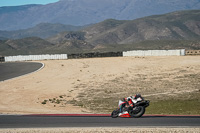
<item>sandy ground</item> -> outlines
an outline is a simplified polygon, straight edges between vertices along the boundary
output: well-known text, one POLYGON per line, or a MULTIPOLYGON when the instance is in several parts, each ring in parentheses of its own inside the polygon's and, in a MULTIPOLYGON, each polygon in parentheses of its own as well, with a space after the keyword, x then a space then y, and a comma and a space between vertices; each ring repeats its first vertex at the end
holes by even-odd
POLYGON ((187 127, 179 128, 172 128, 174 127, 168 128, 140 128, 136 127, 136 128, 127 127, 123 128, 119 128, 115 127, 116 128, 107 127, 109 128, 49 128, 43 129, 45 128, 31 129, 25 129, 27 128, 21 129, 0 129, 0 133, 28 133, 26 132, 33 133, 114 133, 112 132, 117 133, 200 133, 200 128, 185 128, 187 127))
MULTIPOLYGON (((124 77, 124 76, 133 78, 139 76, 146 74, 145 80, 148 80, 148 78, 161 73, 165 73, 166 74, 171 73, 169 80, 173 80, 173 72, 179 71, 180 77, 182 74, 179 70, 180 68, 184 72, 196 73, 200 73, 200 56, 172 56, 168 57, 128 57, 106 58, 81 59, 65 60, 58 60, 40 61, 46 65, 42 70, 34 73, 10 80, 5 81, 0 83, 0 114, 19 114, 58 113, 94 113, 88 109, 83 108, 75 106, 67 102, 77 98, 81 91, 81 93, 85 91, 86 92, 89 86, 93 85, 94 86, 99 83, 106 81, 110 81, 116 79, 116 77, 124 77), (46 104, 42 104, 43 100, 47 100, 46 104), (64 100, 62 101, 63 96, 64 100), (80 87, 78 86, 83 85, 80 87), (60 103, 58 102, 63 101, 60 103)), ((185 88, 182 90, 193 91, 198 88, 185 88)), ((155 89, 155 93, 164 93, 163 91, 157 90, 155 89)), ((150 92, 145 94, 150 95, 150 92)), ((147 92, 146 89, 142 91, 147 92)))

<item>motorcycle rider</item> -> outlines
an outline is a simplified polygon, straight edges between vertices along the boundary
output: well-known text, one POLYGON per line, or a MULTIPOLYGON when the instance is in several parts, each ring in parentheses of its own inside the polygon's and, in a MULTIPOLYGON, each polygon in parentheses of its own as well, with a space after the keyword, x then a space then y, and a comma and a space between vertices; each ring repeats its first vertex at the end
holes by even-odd
POLYGON ((128 110, 133 109, 135 102, 136 104, 139 100, 140 101, 144 100, 141 95, 142 94, 136 94, 135 96, 131 96, 126 98, 123 98, 123 103, 121 103, 120 108, 120 113, 122 113, 122 109, 126 106, 128 106, 128 110))
POLYGON ((134 104, 138 102, 139 101, 145 100, 144 99, 141 95, 142 94, 137 94, 134 96, 130 96, 131 99, 134 104))

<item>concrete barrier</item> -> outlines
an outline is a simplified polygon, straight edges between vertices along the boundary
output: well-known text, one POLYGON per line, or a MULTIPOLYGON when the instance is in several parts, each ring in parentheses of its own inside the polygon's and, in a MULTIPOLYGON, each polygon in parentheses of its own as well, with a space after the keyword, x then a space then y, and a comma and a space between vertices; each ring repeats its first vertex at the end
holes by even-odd
POLYGON ((46 54, 48 55, 23 55, 13 56, 9 56, 5 57, 5 62, 9 62, 22 61, 29 61, 36 60, 34 61, 41 60, 54 60, 58 59, 59 60, 64 59, 68 59, 67 54, 58 54, 52 55, 46 54))
POLYGON ((185 54, 185 49, 182 49, 178 50, 139 50, 129 51, 123 52, 123 56, 125 57, 128 56, 184 56, 185 54))
POLYGON ((40 55, 24 55, 12 56, 2 57, 2 61, 8 62, 23 61, 29 61, 36 60, 34 61, 41 60, 54 60, 69 59, 86 58, 106 57, 120 57, 125 56, 123 57, 130 56, 184 56, 185 54, 185 49, 182 49, 178 50, 138 50, 122 52, 116 52, 98 53, 88 53, 72 54, 66 55, 68 54, 58 54, 50 55, 52 54, 40 55))

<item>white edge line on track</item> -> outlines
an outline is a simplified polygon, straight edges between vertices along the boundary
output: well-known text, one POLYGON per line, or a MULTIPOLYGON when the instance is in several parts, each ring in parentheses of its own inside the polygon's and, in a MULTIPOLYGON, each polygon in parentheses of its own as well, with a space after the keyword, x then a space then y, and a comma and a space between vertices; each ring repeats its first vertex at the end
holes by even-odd
POLYGON ((36 62, 34 63, 38 63, 43 64, 41 65, 43 66, 38 69, 32 72, 22 75, 12 78, 1 81, 0 82, 0 83, 3 82, 15 79, 16 78, 17 78, 29 75, 30 74, 34 73, 39 71, 45 67, 45 64, 40 62, 36 62))

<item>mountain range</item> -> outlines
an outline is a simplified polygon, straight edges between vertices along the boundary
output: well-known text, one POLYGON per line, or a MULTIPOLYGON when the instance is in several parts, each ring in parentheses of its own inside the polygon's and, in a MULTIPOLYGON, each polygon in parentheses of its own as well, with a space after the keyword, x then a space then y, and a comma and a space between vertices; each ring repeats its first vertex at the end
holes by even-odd
POLYGON ((31 28, 38 24, 43 23, 57 23, 69 25, 73 25, 80 26, 97 23, 108 19, 127 20, 131 20, 147 16, 167 13, 175 11, 196 9, 200 9, 200 0, 60 0, 60 1, 53 3, 45 5, 28 5, 9 7, 0 7, 0 30, 7 30, 7 31, 31 28))
POLYGON ((81 29, 85 27, 83 26, 76 26, 60 24, 43 23, 41 23, 34 26, 35 27, 20 30, 8 31, 0 31, 0 38, 1 40, 10 39, 20 39, 28 37, 35 37, 44 38, 42 39, 47 38, 51 36, 53 36, 61 32, 68 31, 76 31, 81 29))
POLYGON ((31 37, 20 39, 6 39, 2 37, 0 41, 0 55, 32 54, 59 53, 72 53, 95 52, 108 52, 123 51, 140 49, 146 49, 144 50, 153 49, 200 49, 200 10, 189 10, 185 11, 179 11, 165 14, 161 15, 155 15, 137 19, 133 20, 122 20, 108 19, 96 24, 85 27, 78 30, 61 32, 53 36, 43 39, 36 37, 31 37))
POLYGON ((86 41, 94 45, 105 44, 129 44, 138 42, 146 40, 199 40, 200 38, 200 10, 194 10, 192 11, 180 11, 166 14, 162 15, 156 15, 128 21, 110 20, 106 20, 102 22, 89 27, 82 30, 85 34, 86 41))
POLYGON ((162 15, 156 15, 142 18, 134 20, 119 20, 109 19, 85 28, 79 31, 69 32, 64 32, 60 33, 55 36, 45 39, 54 44, 59 44, 74 40, 85 41, 90 44, 94 46, 100 45, 117 44, 130 44, 139 42, 147 40, 200 40, 200 10, 193 10, 191 11, 182 11, 170 13, 162 15))

